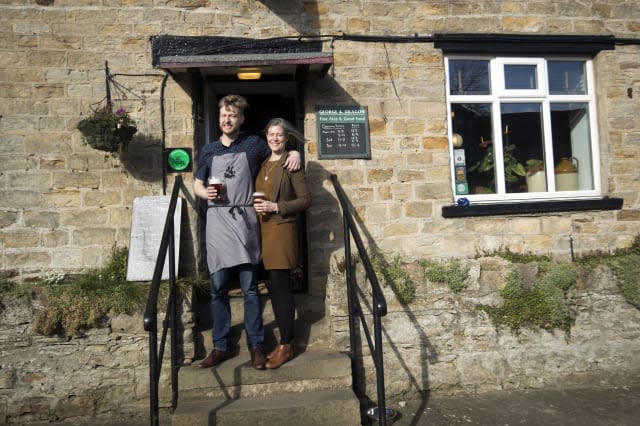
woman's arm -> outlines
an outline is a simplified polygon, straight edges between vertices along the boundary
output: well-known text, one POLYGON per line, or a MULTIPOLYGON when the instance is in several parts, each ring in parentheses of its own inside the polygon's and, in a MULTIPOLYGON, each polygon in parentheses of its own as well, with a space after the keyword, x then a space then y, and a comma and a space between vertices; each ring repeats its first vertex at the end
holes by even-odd
POLYGON ((306 181, 305 172, 299 171, 288 173, 288 177, 294 193, 294 198, 287 200, 282 197, 277 201, 278 212, 282 215, 288 215, 300 212, 306 210, 311 205, 312 199, 306 181))

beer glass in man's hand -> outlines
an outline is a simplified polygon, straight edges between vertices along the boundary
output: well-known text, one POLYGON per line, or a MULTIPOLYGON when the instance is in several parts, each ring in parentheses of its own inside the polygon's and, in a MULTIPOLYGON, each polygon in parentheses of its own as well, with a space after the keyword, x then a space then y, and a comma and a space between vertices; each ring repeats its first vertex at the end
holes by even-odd
POLYGON ((223 182, 221 178, 215 176, 211 176, 208 181, 209 187, 215 189, 216 193, 212 201, 219 202, 224 202, 224 186, 223 182))

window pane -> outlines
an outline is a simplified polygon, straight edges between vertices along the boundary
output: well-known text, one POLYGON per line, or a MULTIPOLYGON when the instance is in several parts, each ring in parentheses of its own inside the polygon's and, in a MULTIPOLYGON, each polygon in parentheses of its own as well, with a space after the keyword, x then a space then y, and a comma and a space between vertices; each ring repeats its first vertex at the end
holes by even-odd
POLYGON ((495 192, 495 170, 493 162, 492 127, 491 105, 487 103, 466 103, 462 104, 452 104, 452 128, 453 136, 456 195, 491 193, 495 192))
POLYGON ((551 94, 586 94, 584 61, 548 61, 548 68, 549 89, 551 94))
POLYGON ((538 88, 537 79, 537 65, 505 65, 504 69, 505 89, 512 90, 529 90, 538 88))
POLYGON ((489 74, 489 60, 449 60, 449 74, 450 94, 455 95, 478 95, 490 93, 489 74))
POLYGON ((507 193, 546 191, 546 183, 543 189, 540 185, 545 179, 539 176, 535 183, 535 187, 528 189, 526 174, 526 168, 528 160, 544 160, 544 153, 542 113, 540 103, 501 103, 501 117, 503 148, 505 187, 507 193))
POLYGON ((594 182, 592 172, 591 139, 589 127, 589 118, 588 105, 584 103, 551 103, 551 116, 554 163, 556 168, 555 173, 556 191, 577 190, 589 190, 594 189, 594 182))

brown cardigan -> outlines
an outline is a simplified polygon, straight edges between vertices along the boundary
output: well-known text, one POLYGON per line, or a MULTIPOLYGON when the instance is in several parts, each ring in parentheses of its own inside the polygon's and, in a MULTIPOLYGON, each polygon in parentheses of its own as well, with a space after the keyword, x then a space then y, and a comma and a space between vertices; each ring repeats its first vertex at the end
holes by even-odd
MULTIPOLYGON (((311 196, 307 186, 304 172, 301 169, 295 172, 291 172, 285 169, 283 165, 289 152, 285 151, 281 157, 275 169, 274 174, 272 193, 272 201, 277 203, 279 213, 274 215, 274 219, 279 223, 295 221, 297 214, 307 209, 311 204, 311 196)), ((269 160, 267 159, 262 166, 269 160)))

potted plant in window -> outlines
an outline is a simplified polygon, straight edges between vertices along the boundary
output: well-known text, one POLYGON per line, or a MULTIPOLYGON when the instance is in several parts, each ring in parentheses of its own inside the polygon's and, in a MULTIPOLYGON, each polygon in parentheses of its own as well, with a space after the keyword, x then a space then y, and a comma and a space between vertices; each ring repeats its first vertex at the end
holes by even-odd
POLYGON ((528 192, 546 192, 546 175, 543 161, 539 159, 530 159, 526 161, 526 178, 527 188, 528 192))
POLYGON ((136 123, 128 114, 124 108, 120 108, 113 112, 111 104, 105 106, 96 110, 90 115, 84 118, 78 123, 77 127, 82 134, 86 143, 95 149, 111 152, 118 151, 119 148, 129 142, 137 131, 136 123))
MULTIPOLYGON (((517 147, 513 144, 508 144, 504 147, 503 154, 503 159, 505 180, 508 185, 517 185, 521 178, 526 176, 526 172, 525 168, 512 153, 517 147)), ((486 141, 481 137, 480 147, 487 148, 485 155, 476 163, 468 169, 468 171, 480 174, 492 172, 495 166, 494 151, 491 147, 491 141, 486 141)), ((495 177, 492 177, 490 181, 491 188, 495 190, 495 177)))

